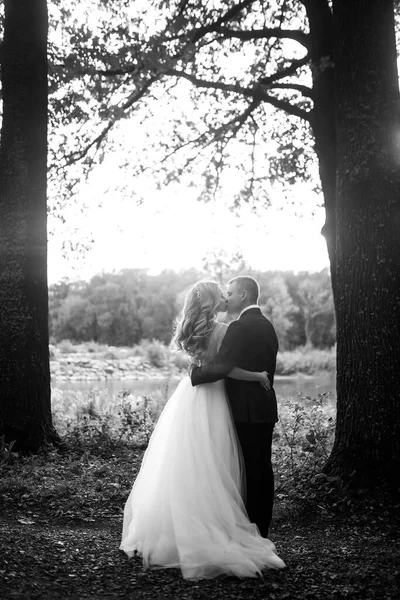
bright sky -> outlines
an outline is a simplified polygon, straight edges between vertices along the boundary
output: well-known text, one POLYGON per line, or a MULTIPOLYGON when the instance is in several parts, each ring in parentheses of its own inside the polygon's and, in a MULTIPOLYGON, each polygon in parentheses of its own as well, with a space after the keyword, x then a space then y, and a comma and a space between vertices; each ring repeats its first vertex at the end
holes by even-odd
POLYGON ((72 207, 66 211, 67 225, 56 224, 56 231, 49 241, 49 283, 55 283, 64 277, 87 279, 101 271, 111 271, 126 268, 148 268, 154 274, 168 267, 175 270, 201 266, 203 258, 208 251, 221 248, 230 253, 240 249, 251 267, 262 270, 320 270, 329 265, 326 246, 320 230, 324 222, 324 209, 317 207, 318 199, 306 186, 298 185, 292 197, 286 198, 277 192, 273 192, 272 205, 256 215, 244 207, 240 219, 221 204, 204 204, 197 201, 195 191, 178 188, 164 192, 150 189, 144 203, 139 206, 134 202, 108 194, 101 195, 101 186, 95 184, 84 194, 88 209, 84 215, 72 207), (74 253, 63 259, 61 248, 62 240, 69 237, 75 241, 91 237, 95 241, 85 257, 74 253), (78 227, 79 231, 73 235, 68 232, 68 227, 78 227), (98 208, 99 200, 104 204, 98 208))

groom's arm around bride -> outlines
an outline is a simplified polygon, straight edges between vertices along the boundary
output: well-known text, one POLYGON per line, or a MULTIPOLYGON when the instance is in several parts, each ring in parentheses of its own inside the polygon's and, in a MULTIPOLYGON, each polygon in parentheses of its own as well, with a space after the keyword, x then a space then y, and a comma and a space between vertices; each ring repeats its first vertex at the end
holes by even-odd
POLYGON ((191 373, 191 381, 194 386, 204 383, 209 383, 225 378, 227 391, 235 422, 270 422, 275 423, 278 419, 275 393, 273 387, 278 345, 276 334, 272 325, 262 314, 259 307, 247 309, 238 320, 232 322, 228 328, 220 349, 216 357, 212 363, 201 367, 193 366, 191 373), (267 371, 271 386, 271 390, 266 390, 257 382, 252 382, 234 379, 227 377, 234 367, 238 367, 251 371, 267 371))

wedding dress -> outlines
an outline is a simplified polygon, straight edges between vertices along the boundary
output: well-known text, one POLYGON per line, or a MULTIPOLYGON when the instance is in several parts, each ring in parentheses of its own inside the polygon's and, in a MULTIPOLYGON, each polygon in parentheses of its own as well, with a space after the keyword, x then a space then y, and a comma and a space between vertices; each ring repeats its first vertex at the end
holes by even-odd
MULTIPOLYGON (((243 461, 226 395, 223 381, 192 387, 190 377, 184 377, 168 401, 157 423, 142 461, 141 468, 125 505, 121 549, 130 557, 137 553, 141 554, 144 567, 180 568, 184 579, 212 578, 221 575, 244 577, 257 577, 263 569, 282 568, 286 565, 276 554, 274 544, 260 535, 257 527, 249 521, 243 501, 245 490, 243 461)), ((226 330, 226 325, 216 322, 207 353, 206 362, 210 361, 216 354, 226 330)))

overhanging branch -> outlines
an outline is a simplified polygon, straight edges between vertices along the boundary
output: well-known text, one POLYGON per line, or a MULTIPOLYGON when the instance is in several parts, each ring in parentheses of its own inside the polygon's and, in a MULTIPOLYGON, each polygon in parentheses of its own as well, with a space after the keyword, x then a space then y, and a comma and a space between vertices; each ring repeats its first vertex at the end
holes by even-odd
POLYGON ((204 80, 182 70, 174 69, 169 69, 165 73, 165 75, 186 79, 190 82, 197 87, 209 88, 229 92, 234 93, 248 97, 252 97, 253 95, 248 88, 243 87, 236 84, 229 84, 222 82, 216 82, 204 80))
POLYGON ((300 84, 292 83, 274 83, 267 86, 262 85, 267 89, 281 89, 294 90, 300 92, 304 96, 313 99, 314 95, 312 89, 306 86, 300 84))
POLYGON ((69 166, 85 158, 93 147, 99 148, 101 144, 107 136, 109 132, 115 123, 115 119, 111 119, 98 135, 89 143, 82 149, 71 153, 66 157, 65 165, 69 166))
POLYGON ((259 83, 265 86, 295 74, 296 71, 301 67, 306 65, 311 59, 310 55, 308 54, 303 57, 304 58, 294 60, 286 67, 283 68, 270 76, 260 79, 259 83))
POLYGON ((104 140, 105 140, 108 134, 117 121, 124 117, 124 113, 144 96, 151 86, 159 77, 153 76, 143 85, 141 89, 136 91, 129 95, 127 99, 122 103, 117 113, 113 117, 109 119, 107 124, 96 137, 83 148, 80 150, 70 153, 66 161, 66 165, 68 166, 87 157, 90 150, 95 147, 97 151, 104 140))
MULTIPOLYGON (((172 157, 188 148, 194 149, 199 148, 200 150, 193 155, 187 158, 183 169, 178 169, 177 173, 182 173, 186 168, 198 158, 199 154, 203 150, 222 139, 224 133, 229 134, 226 138, 224 145, 226 146, 236 135, 239 130, 260 104, 260 100, 252 100, 243 112, 236 115, 218 127, 209 129, 198 136, 187 141, 175 147, 160 160, 160 164, 165 164, 172 157)), ((141 170, 142 173, 151 170, 152 167, 147 167, 141 170)), ((189 155, 188 150, 185 155, 189 155)))
POLYGON ((249 88, 233 84, 227 84, 223 82, 215 82, 203 80, 181 70, 173 69, 169 69, 164 75, 179 77, 186 79, 197 87, 219 90, 237 94, 248 98, 252 98, 256 101, 261 102, 267 102, 273 106, 299 118, 309 121, 311 120, 311 113, 304 110, 283 100, 274 97, 269 94, 263 89, 264 85, 259 85, 249 88))
POLYGON ((265 102, 266 102, 275 107, 301 119, 311 122, 312 118, 312 114, 311 111, 306 111, 295 106, 286 101, 279 99, 264 92, 260 90, 253 92, 253 97, 258 98, 265 102))
POLYGON ((208 33, 215 31, 225 23, 238 15, 246 8, 259 1, 257 0, 243 0, 232 7, 223 15, 213 23, 193 30, 190 36, 192 43, 196 43, 199 39, 203 37, 208 33))
POLYGON ((227 38, 236 38, 245 41, 249 41, 257 39, 268 39, 272 38, 285 39, 291 39, 299 43, 309 50, 310 43, 309 35, 299 30, 293 30, 278 28, 269 28, 246 30, 236 30, 225 27, 219 27, 216 31, 227 38))

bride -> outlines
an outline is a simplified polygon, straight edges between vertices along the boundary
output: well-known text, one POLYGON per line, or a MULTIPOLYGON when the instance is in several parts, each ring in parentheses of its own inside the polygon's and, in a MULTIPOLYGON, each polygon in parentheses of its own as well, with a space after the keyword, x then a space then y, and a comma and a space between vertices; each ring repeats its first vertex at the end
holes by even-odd
MULTIPOLYGON (((266 538, 262 538, 256 525, 250 522, 244 504, 245 485, 243 461, 228 403, 223 380, 193 387, 187 375, 181 381, 164 408, 153 432, 139 472, 125 506, 121 548, 130 558, 136 553, 141 554, 144 567, 180 568, 184 579, 212 578, 221 575, 244 577, 257 577, 263 569, 282 568, 286 565, 276 554, 274 544, 266 538)), ((216 355, 228 326, 216 320, 217 313, 226 310, 226 301, 219 285, 212 281, 201 281, 190 290, 186 298, 181 318, 176 329, 173 341, 178 349, 187 353, 192 362, 200 365, 210 362, 216 355)), ((266 373, 249 372, 235 367, 228 377, 260 382, 260 385, 269 385, 266 373)))

